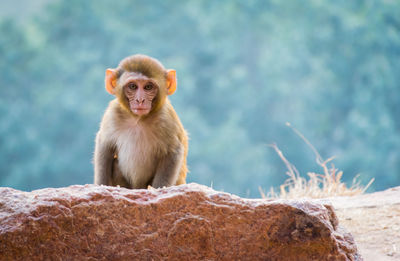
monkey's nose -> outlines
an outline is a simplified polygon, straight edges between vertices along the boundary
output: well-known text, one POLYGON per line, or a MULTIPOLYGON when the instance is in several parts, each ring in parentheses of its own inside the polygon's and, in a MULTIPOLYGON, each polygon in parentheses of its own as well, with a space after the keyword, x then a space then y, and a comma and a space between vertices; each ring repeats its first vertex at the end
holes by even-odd
POLYGON ((143 104, 145 100, 144 98, 136 98, 136 102, 140 104, 143 104))

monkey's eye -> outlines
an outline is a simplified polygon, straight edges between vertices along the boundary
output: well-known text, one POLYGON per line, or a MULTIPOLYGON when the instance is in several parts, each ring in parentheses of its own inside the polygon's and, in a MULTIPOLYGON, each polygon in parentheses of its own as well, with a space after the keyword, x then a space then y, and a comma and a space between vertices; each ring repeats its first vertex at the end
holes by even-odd
POLYGON ((136 90, 138 88, 136 84, 134 83, 130 83, 127 85, 129 89, 134 90, 136 90))
POLYGON ((144 89, 147 90, 152 90, 153 88, 153 84, 148 84, 144 86, 144 89))

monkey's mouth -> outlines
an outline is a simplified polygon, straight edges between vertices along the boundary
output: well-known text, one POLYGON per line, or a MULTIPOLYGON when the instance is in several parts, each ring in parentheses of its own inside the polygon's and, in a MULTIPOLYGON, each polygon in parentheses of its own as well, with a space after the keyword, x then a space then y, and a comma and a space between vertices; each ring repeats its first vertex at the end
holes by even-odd
POLYGON ((149 113, 151 108, 145 107, 131 107, 131 111, 135 114, 141 116, 141 115, 145 115, 149 113))

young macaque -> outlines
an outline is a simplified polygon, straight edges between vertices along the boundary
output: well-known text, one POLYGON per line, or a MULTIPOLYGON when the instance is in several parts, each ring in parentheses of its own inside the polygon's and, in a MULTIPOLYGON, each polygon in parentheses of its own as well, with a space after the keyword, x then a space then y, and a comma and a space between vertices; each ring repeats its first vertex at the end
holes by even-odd
POLYGON ((188 137, 182 125, 167 96, 175 92, 177 85, 176 71, 171 69, 166 70, 160 62, 153 58, 143 55, 133 55, 122 60, 116 69, 107 69, 105 77, 105 87, 108 92, 116 97, 109 105, 104 114, 96 140, 94 156, 94 183, 135 189, 146 188, 150 185, 155 188, 166 186, 177 185, 186 183, 186 175, 187 171, 186 160, 188 148, 188 137))

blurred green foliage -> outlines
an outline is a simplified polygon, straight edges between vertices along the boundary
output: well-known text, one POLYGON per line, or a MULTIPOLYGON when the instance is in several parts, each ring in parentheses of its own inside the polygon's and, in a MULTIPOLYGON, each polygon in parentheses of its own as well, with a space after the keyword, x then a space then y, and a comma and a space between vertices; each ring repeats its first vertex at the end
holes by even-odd
MULTIPOLYGON (((400 184, 400 2, 395 0, 339 1, 280 1, 276 0, 256 1, 187 1, 139 0, 97 1, 59 0, 45 5, 21 23, 17 14, 2 17, 0 24, 0 186, 9 186, 23 190, 91 183, 93 174, 91 161, 94 147, 94 139, 102 114, 112 97, 105 92, 103 81, 105 68, 116 67, 121 59, 131 54, 142 53, 158 58, 166 67, 176 69, 178 73, 178 91, 170 98, 190 136, 188 182, 197 182, 244 196, 259 197, 257 187, 279 186, 285 179, 285 167, 273 150, 265 145, 276 142, 289 159, 302 172, 319 170, 311 150, 284 123, 289 122, 307 136, 324 157, 337 155, 336 166, 345 171, 344 178, 349 182, 359 172, 364 183, 375 176, 374 189, 382 189, 400 184)), ((1 5, 16 5, 10 1, 1 5)))

